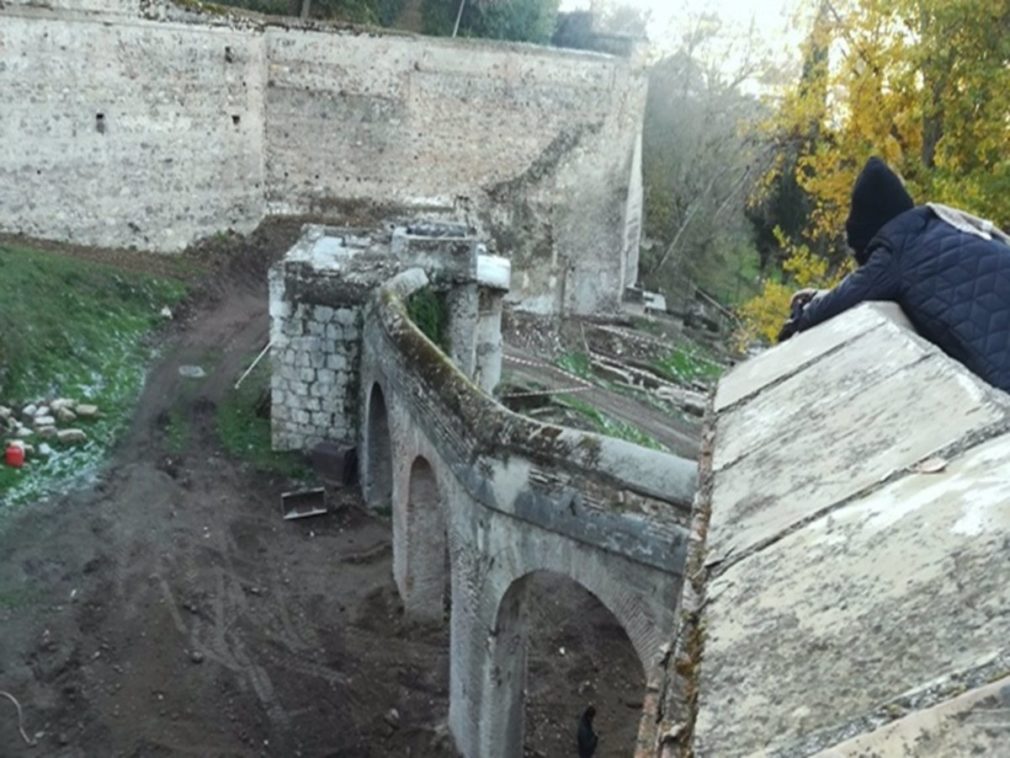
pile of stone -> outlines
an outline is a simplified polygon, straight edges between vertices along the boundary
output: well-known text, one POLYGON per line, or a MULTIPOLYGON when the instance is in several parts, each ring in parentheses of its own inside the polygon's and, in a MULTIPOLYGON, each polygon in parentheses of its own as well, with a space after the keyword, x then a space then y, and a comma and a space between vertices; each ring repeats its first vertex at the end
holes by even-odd
POLYGON ((0 433, 7 436, 5 447, 12 445, 22 448, 27 457, 35 455, 46 457, 52 454, 51 444, 74 445, 88 441, 88 434, 76 424, 80 421, 90 421, 100 416, 98 406, 64 398, 59 398, 48 402, 35 402, 16 408, 0 405, 0 433))

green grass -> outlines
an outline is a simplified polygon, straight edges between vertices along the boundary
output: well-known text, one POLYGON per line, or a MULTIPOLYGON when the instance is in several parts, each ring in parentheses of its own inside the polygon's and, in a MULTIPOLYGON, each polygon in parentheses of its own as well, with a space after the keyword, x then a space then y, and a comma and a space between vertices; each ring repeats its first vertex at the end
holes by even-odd
POLYGON ((178 455, 183 453, 186 449, 190 439, 191 431, 189 421, 185 413, 177 408, 174 408, 169 412, 168 423, 165 431, 166 435, 166 446, 169 452, 178 455))
POLYGON ((579 351, 575 351, 564 354, 556 360, 556 365, 564 370, 582 378, 589 379, 595 379, 590 358, 586 353, 579 351))
POLYGON ((294 479, 307 479, 310 473, 302 456, 296 453, 274 452, 271 446, 270 418, 257 416, 256 409, 258 400, 269 385, 270 377, 270 362, 264 359, 245 380, 238 390, 231 390, 217 410, 217 429, 222 445, 230 455, 251 465, 257 470, 294 479))
POLYGON ((55 454, 48 460, 33 458, 20 470, 0 465, 0 504, 11 505, 30 500, 94 470, 128 420, 140 390, 152 352, 146 338, 159 323, 162 306, 174 306, 185 296, 186 288, 181 281, 129 273, 116 268, 25 248, 0 245, 0 404, 15 405, 62 396, 98 405, 103 415, 97 421, 77 423, 90 435, 87 444, 61 449, 54 445, 55 454))
POLYGON ((427 337, 444 351, 448 350, 448 327, 449 313, 445 294, 437 292, 428 285, 409 296, 407 303, 408 316, 427 337))
POLYGON ((0 589, 0 610, 16 610, 40 603, 43 598, 43 593, 36 587, 32 586, 28 586, 9 590, 0 589))
POLYGON ((702 349, 694 345, 685 347, 674 348, 668 355, 654 362, 654 367, 659 374, 665 378, 676 383, 687 384, 698 382, 706 384, 711 384, 718 380, 725 370, 725 366, 705 355, 702 349))
POLYGON ((634 443, 653 450, 668 451, 666 447, 646 433, 624 422, 612 418, 602 413, 593 406, 570 395, 562 395, 555 398, 556 402, 578 413, 588 420, 595 429, 601 434, 634 443))

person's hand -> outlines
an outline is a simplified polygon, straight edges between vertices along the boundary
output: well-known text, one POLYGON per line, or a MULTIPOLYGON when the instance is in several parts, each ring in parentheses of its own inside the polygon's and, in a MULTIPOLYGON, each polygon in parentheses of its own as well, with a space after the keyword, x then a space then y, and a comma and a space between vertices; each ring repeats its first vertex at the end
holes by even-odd
POLYGON ((790 305, 790 310, 795 311, 801 309, 817 296, 822 291, 812 288, 804 288, 794 293, 791 298, 790 305))
POLYGON ((777 337, 777 342, 780 343, 785 341, 792 337, 797 331, 797 323, 796 319, 788 319, 783 325, 777 337))

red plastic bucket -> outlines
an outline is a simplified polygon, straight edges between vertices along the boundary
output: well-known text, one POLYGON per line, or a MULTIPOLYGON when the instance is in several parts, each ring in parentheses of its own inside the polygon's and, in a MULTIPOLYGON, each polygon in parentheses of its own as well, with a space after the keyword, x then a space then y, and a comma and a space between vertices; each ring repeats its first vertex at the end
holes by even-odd
POLYGON ((6 448, 5 457, 5 461, 7 465, 15 468, 19 468, 23 466, 25 458, 24 449, 18 446, 11 445, 6 448))

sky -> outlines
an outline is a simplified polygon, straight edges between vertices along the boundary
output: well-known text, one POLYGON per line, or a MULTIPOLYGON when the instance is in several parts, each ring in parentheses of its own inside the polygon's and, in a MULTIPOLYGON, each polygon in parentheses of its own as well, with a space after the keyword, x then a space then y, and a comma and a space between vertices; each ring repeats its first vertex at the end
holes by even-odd
MULTIPOLYGON (((787 64, 797 57, 803 33, 794 27, 797 8, 804 4, 802 0, 636 0, 604 0, 604 5, 611 4, 631 5, 651 12, 650 40, 660 51, 674 48, 679 40, 680 32, 690 20, 704 13, 715 13, 722 20, 724 30, 729 34, 744 35, 753 23, 759 39, 779 63, 787 64)), ((591 8, 592 0, 561 0, 561 10, 566 11, 591 8)), ((727 59, 726 66, 732 67, 738 62, 727 59)))

